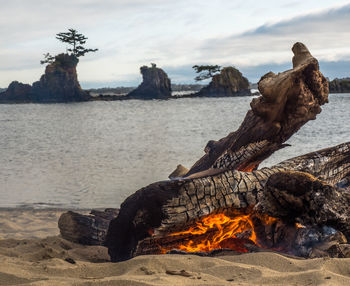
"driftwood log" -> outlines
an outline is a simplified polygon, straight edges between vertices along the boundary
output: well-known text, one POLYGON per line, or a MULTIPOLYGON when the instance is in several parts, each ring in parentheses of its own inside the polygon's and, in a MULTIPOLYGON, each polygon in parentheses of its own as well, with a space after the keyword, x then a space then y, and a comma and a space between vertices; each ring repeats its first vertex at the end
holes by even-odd
MULTIPOLYGON (((330 226, 340 231, 350 240, 350 188, 338 188, 338 187, 316 178, 308 173, 287 171, 274 174, 270 176, 265 186, 265 195, 261 203, 264 212, 276 217, 282 218, 285 221, 298 221, 306 225, 330 226)), ((350 174, 350 148, 348 143, 347 148, 347 162, 340 165, 345 167, 343 172, 350 174)))
MULTIPOLYGON (((112 261, 122 261, 137 255, 152 253, 160 253, 189 239, 173 234, 182 231, 209 215, 228 212, 235 210, 249 214, 253 210, 252 220, 260 220, 260 213, 274 215, 283 227, 277 228, 275 223, 270 235, 281 237, 278 233, 292 232, 294 237, 302 232, 293 223, 298 222, 317 228, 329 225, 349 236, 347 220, 336 209, 345 209, 344 204, 348 202, 346 198, 340 198, 343 190, 336 186, 347 186, 350 171, 349 167, 350 143, 345 143, 341 145, 311 153, 285 161, 270 168, 257 169, 259 164, 277 150, 287 146, 283 143, 310 120, 314 119, 328 99, 328 83, 319 70, 318 62, 300 42, 293 46, 293 69, 278 74, 268 73, 259 80, 259 89, 262 96, 252 101, 251 107, 239 129, 218 141, 210 141, 205 148, 206 153, 184 176, 168 181, 157 182, 139 190, 123 202, 118 217, 112 220, 109 226, 106 242, 112 261), (323 205, 309 198, 319 194, 323 195, 323 205), (287 180, 293 180, 305 188, 289 187, 287 180), (329 205, 324 203, 329 199, 333 200, 329 205), (296 206, 298 211, 290 214, 296 206), (329 207, 328 211, 323 210, 325 206, 329 207)), ((245 236, 241 239, 247 243, 252 239, 252 234, 245 236)))
POLYGON ((93 210, 88 214, 83 214, 71 211, 66 212, 61 215, 58 222, 58 227, 59 227, 61 236, 66 239, 73 242, 86 245, 103 245, 105 241, 108 228, 110 221, 116 217, 117 217, 119 210, 117 209, 110 208, 103 211, 97 210, 93 210))
POLYGON ((224 169, 228 168, 243 171, 250 171, 256 169, 259 163, 276 151, 286 146, 282 144, 287 140, 307 122, 316 118, 317 114, 321 112, 320 106, 328 102, 328 82, 319 70, 318 62, 302 43, 296 43, 292 49, 294 54, 293 61, 293 69, 277 74, 269 72, 260 79, 258 86, 261 96, 252 100, 251 107, 239 129, 218 141, 209 141, 205 149, 206 154, 189 170, 187 176, 214 168, 224 169))

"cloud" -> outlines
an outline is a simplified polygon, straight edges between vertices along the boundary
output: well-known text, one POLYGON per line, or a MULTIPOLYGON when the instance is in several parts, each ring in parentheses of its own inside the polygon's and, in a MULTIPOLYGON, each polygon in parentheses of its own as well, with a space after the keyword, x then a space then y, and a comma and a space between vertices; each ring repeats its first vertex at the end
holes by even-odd
MULTIPOLYGON (((233 65, 239 68, 253 82, 258 80, 262 75, 270 70, 276 72, 290 68, 292 55, 291 48, 295 42, 300 41, 306 44, 314 56, 324 63, 324 71, 329 78, 346 76, 350 73, 350 69, 346 72, 350 58, 350 30, 343 27, 350 27, 350 5, 343 6, 291 18, 271 24, 265 24, 245 32, 222 37, 215 36, 208 39, 195 37, 186 33, 179 35, 176 42, 172 37, 160 39, 154 38, 142 40, 143 47, 139 51, 139 57, 134 59, 132 64, 135 70, 135 77, 138 71, 137 67, 143 64, 147 64, 152 61, 165 69, 174 82, 193 82, 194 73, 191 67, 195 64, 210 64, 233 65)), ((130 47, 137 46, 137 41, 129 42, 130 47)), ((301 5, 299 0, 295 5, 301 5)))
POLYGON ((191 68, 193 64, 207 64, 234 65, 246 73, 251 82, 259 78, 264 69, 289 66, 292 55, 290 49, 294 42, 300 41, 306 44, 314 56, 324 62, 333 63, 350 60, 350 29, 350 4, 339 6, 343 1, 310 0, 304 1, 289 0, 285 1, 271 0, 260 2, 249 0, 228 1, 224 0, 211 1, 187 0, 170 1, 166 0, 39 0, 0 0, 0 86, 6 86, 13 79, 30 83, 39 79, 44 70, 39 64, 43 53, 49 52, 55 54, 65 51, 66 46, 55 39, 55 34, 71 27, 88 36, 87 47, 100 48, 97 53, 89 54, 80 61, 78 68, 79 78, 84 86, 101 86, 108 83, 112 86, 122 84, 136 84, 140 81, 139 66, 153 62, 165 69, 175 82, 193 82, 194 73, 191 68), (311 13, 317 7, 325 10, 311 13), (304 15, 296 16, 302 10, 304 15))
POLYGON ((345 28, 350 26, 350 4, 339 8, 330 10, 315 14, 310 14, 298 17, 272 24, 265 24, 253 30, 223 38, 213 39, 209 41, 201 47, 201 58, 210 58, 211 62, 224 63, 230 62, 240 66, 256 66, 266 64, 280 64, 290 60, 291 56, 290 49, 294 42, 300 41, 306 44, 314 55, 320 60, 329 61, 336 61, 350 58, 350 30, 345 28))
POLYGON ((252 82, 257 82, 261 76, 270 71, 277 72, 292 68, 291 60, 293 55, 291 49, 292 45, 298 41, 305 43, 308 47, 313 55, 320 61, 320 67, 322 72, 331 79, 338 77, 345 77, 350 75, 350 30, 343 27, 350 27, 350 5, 345 5, 340 7, 296 17, 272 24, 265 24, 246 32, 232 35, 228 37, 216 38, 203 42, 198 46, 198 50, 195 55, 191 57, 190 64, 179 66, 170 66, 166 69, 174 82, 193 82, 194 73, 190 67, 194 64, 208 64, 233 65, 240 69, 245 76, 252 82))

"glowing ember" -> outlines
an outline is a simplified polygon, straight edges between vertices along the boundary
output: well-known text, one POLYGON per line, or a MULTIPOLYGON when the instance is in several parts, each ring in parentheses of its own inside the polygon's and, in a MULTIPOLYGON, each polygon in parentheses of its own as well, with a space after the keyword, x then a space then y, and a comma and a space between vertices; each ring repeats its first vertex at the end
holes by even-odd
MULTIPOLYGON (((259 220, 259 224, 267 225, 271 225, 279 219, 259 214, 253 212, 245 213, 232 212, 230 213, 224 213, 212 214, 202 218, 186 230, 171 234, 171 236, 177 236, 184 237, 182 244, 177 246, 176 248, 187 252, 194 252, 198 251, 207 252, 217 249, 232 249, 241 252, 248 252, 248 250, 245 246, 245 244, 254 244, 260 247, 262 247, 257 237, 254 225, 253 220, 259 220), (185 238, 189 236, 189 240, 185 238)), ((162 253, 165 253, 171 249, 162 248, 162 253)))
POLYGON ((257 169, 259 165, 262 162, 260 161, 258 162, 251 162, 247 164, 243 164, 237 167, 236 169, 243 172, 251 172, 257 169))
POLYGON ((295 226, 298 228, 307 228, 305 226, 299 223, 295 223, 295 226))

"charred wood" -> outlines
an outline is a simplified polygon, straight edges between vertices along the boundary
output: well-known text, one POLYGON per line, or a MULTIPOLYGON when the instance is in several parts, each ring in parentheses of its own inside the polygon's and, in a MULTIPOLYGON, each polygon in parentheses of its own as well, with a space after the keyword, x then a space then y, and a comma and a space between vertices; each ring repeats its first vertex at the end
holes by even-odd
MULTIPOLYGON (((341 190, 334 186, 340 184, 347 186, 350 173, 350 142, 287 160, 270 168, 256 170, 261 161, 268 157, 275 151, 286 146, 284 142, 288 139, 307 122, 314 119, 321 110, 320 106, 328 101, 328 83, 319 70, 318 62, 300 42, 293 46, 293 69, 277 74, 269 73, 262 77, 259 83, 259 89, 262 96, 252 101, 251 107, 239 129, 217 142, 210 141, 205 149, 206 154, 191 168, 185 176, 181 177, 186 171, 181 166, 172 176, 173 180, 158 182, 141 189, 126 199, 121 206, 119 216, 110 222, 106 241, 112 261, 122 261, 137 255, 152 253, 164 253, 194 236, 176 236, 172 234, 182 231, 207 216, 227 211, 252 209, 256 212, 263 210, 279 219, 280 224, 268 225, 259 222, 256 229, 267 248, 302 249, 302 241, 309 245, 307 239, 309 230, 314 230, 318 237, 324 238, 322 227, 328 226, 348 236, 349 221, 340 217, 335 208, 339 204, 348 203, 346 197, 338 199, 341 190), (308 211, 300 211, 305 206, 297 199, 291 200, 289 210, 293 209, 295 203, 299 211, 292 216, 285 210, 276 216, 274 211, 279 212, 282 204, 278 198, 280 184, 271 179, 288 172, 307 173, 315 183, 311 187, 319 186, 319 193, 325 192, 321 205, 315 200, 313 207, 307 206, 308 211), (331 200, 335 199, 339 202, 329 206, 327 212, 315 209, 325 205, 327 199, 331 200), (295 222, 302 222, 310 227, 305 230, 295 227, 295 222), (317 219, 311 217, 313 213, 317 213, 317 219), (292 241, 299 241, 298 245, 291 244, 292 241), (267 210, 271 199, 271 211, 267 210), (271 192, 271 188, 275 188, 276 192, 271 192)), ((258 246, 250 241, 252 237, 244 235, 238 239, 245 245, 258 246)), ((301 195, 308 199, 311 195, 310 191, 304 190, 301 195)), ((291 196, 288 189, 283 193, 280 198, 291 196)), ((304 189, 310 188, 310 182, 305 181, 304 189)), ((306 250, 300 251, 299 255, 306 255, 306 250)), ((294 192, 299 195, 297 187, 294 192)), ((205 235, 201 239, 207 239, 205 235)))
POLYGON ((265 196, 261 202, 265 212, 277 217, 281 218, 285 221, 296 221, 306 225, 328 226, 340 231, 350 240, 350 190, 338 188, 314 177, 308 173, 298 172, 280 172, 272 175, 268 180, 265 186, 265 196))
POLYGON ((316 118, 317 114, 321 112, 321 105, 328 103, 328 82, 319 70, 318 62, 311 54, 303 43, 295 43, 292 49, 294 54, 293 61, 293 69, 277 74, 271 72, 263 76, 258 83, 259 92, 263 95, 251 101, 251 107, 239 129, 218 141, 209 141, 205 149, 206 154, 193 165, 187 176, 213 168, 223 169, 227 168, 248 171, 256 169, 259 163, 281 148, 285 147, 284 143, 307 122, 316 118))
POLYGON ((138 191, 125 200, 121 206, 121 210, 117 218, 111 221, 107 242, 110 252, 117 251, 113 248, 121 244, 125 247, 118 247, 117 257, 132 258, 139 241, 151 236, 153 230, 155 235, 162 237, 182 229, 188 224, 201 217, 226 209, 242 209, 257 206, 266 196, 265 184, 271 175, 285 171, 307 172, 313 176, 319 176, 324 180, 330 182, 340 181, 349 175, 350 143, 345 143, 334 147, 321 150, 287 160, 271 168, 264 168, 253 172, 223 171, 210 176, 195 178, 185 178, 176 180, 154 183, 138 191), (316 161, 315 157, 324 159, 316 161))
POLYGON ((110 208, 103 211, 96 210, 92 210, 89 215, 86 215, 70 211, 66 212, 61 215, 59 219, 58 224, 60 231, 61 236, 65 239, 73 242, 88 245, 104 245, 106 235, 110 221, 115 218, 118 214, 119 210, 110 208))

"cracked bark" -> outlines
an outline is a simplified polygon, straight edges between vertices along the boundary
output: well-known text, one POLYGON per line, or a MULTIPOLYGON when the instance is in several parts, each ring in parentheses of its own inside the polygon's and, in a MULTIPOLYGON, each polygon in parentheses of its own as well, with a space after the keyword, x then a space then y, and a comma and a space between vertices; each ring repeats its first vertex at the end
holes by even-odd
POLYGON ((318 62, 301 42, 293 46, 293 69, 278 74, 268 73, 259 80, 259 90, 263 96, 252 100, 251 107, 239 129, 218 141, 209 141, 205 149, 206 154, 194 164, 185 176, 169 181, 157 182, 139 190, 124 201, 117 218, 111 221, 106 241, 112 261, 121 261, 137 255, 147 253, 146 241, 151 242, 173 240, 168 235, 181 229, 188 224, 205 215, 228 209, 239 209, 261 205, 267 189, 265 185, 271 175, 285 171, 296 171, 307 172, 328 184, 342 183, 349 175, 349 143, 326 149, 285 161, 273 167, 256 170, 260 162, 270 156, 273 152, 286 146, 284 142, 288 139, 307 122, 316 118, 317 114, 321 112, 321 106, 328 101, 328 83, 319 70, 318 62))

